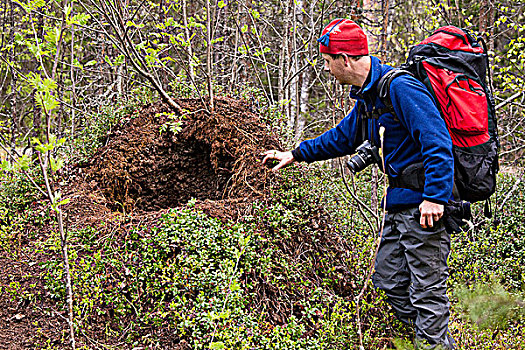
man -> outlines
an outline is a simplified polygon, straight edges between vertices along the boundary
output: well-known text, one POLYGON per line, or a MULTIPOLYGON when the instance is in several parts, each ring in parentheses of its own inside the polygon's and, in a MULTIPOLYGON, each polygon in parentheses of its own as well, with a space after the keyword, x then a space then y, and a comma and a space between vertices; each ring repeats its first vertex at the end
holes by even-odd
POLYGON ((416 328, 416 344, 426 343, 423 348, 433 349, 438 348, 454 349, 454 341, 448 332, 449 302, 446 292, 446 280, 448 276, 447 258, 450 250, 450 237, 443 224, 444 205, 452 198, 453 176, 452 144, 446 126, 439 113, 431 95, 421 83, 408 74, 398 76, 391 81, 390 96, 394 112, 389 112, 377 92, 378 81, 392 68, 381 64, 378 58, 369 55, 366 35, 358 25, 348 19, 338 19, 331 22, 323 31, 320 47, 326 70, 342 84, 351 84, 351 97, 357 100, 354 108, 338 125, 315 139, 304 141, 293 151, 283 152, 272 150, 264 152, 263 164, 272 159, 280 162, 272 169, 276 171, 295 162, 312 162, 352 154, 366 139, 379 148, 381 144, 379 132, 380 127, 385 127, 383 152, 386 172, 390 182, 386 198, 387 215, 383 234, 375 264, 374 285, 384 291, 398 318, 416 328), (421 189, 411 189, 404 185, 405 174, 403 170, 418 163, 423 177, 421 189), (373 110, 377 115, 371 118, 373 110))

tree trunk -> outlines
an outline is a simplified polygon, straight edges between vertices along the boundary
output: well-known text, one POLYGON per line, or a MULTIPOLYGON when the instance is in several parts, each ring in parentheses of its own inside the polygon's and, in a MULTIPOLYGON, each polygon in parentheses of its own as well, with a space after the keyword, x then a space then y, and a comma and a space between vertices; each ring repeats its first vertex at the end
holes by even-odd
MULTIPOLYGON (((13 148, 16 147, 16 143, 17 135, 21 133, 21 120, 18 119, 17 114, 17 74, 14 68, 11 66, 10 70, 11 74, 11 85, 10 108, 10 113, 13 125, 13 130, 11 134, 11 143, 13 148)), ((10 23, 9 44, 13 45, 11 50, 9 52, 11 62, 16 62, 15 54, 14 35, 15 27, 14 16, 13 1, 10 1, 10 23)), ((5 5, 7 6, 7 2, 5 5)))
MULTIPOLYGON (((234 88, 237 84, 237 68, 238 56, 239 36, 241 35, 239 30, 235 30, 234 46, 233 44, 234 50, 233 56, 234 55, 232 64, 231 69, 230 86, 230 90, 234 88)), ((240 23, 240 7, 238 3, 237 4, 237 10, 236 12, 234 21, 241 27, 242 27, 240 23)))
MULTIPOLYGON (((33 91, 31 98, 32 103, 33 107, 33 136, 38 137, 41 131, 42 119, 42 111, 36 102, 36 97, 33 91)), ((42 44, 44 33, 43 34, 44 27, 43 8, 40 8, 36 28, 37 33, 36 34, 38 40, 42 44)), ((38 70, 41 74, 41 68, 37 68, 37 72, 38 70)))
POLYGON ((214 101, 212 79, 213 75, 212 62, 212 28, 211 23, 213 23, 211 7, 210 0, 206 0, 207 12, 206 16, 207 20, 207 44, 206 48, 207 68, 207 78, 209 98, 210 108, 213 113, 214 107, 214 101))
POLYGON ((71 31, 70 62, 70 69, 71 91, 71 114, 70 118, 71 130, 71 137, 74 137, 75 133, 75 127, 76 123, 75 119, 76 93, 76 83, 74 71, 74 64, 73 66, 74 58, 74 53, 75 31, 75 27, 74 23, 71 27, 71 31))
POLYGON ((297 8, 302 0, 294 0, 293 4, 292 13, 292 26, 293 30, 292 41, 293 59, 293 63, 291 66, 290 74, 292 78, 290 85, 290 93, 291 97, 290 106, 290 112, 288 122, 289 127, 296 132, 296 121, 298 120, 300 112, 299 99, 300 101, 300 87, 299 62, 299 56, 297 48, 297 21, 298 23, 297 8))
POLYGON ((285 106, 283 102, 288 99, 288 94, 289 89, 285 85, 286 81, 285 80, 288 75, 288 68, 287 70, 289 59, 288 51, 289 41, 289 36, 290 14, 290 8, 289 1, 284 1, 283 3, 285 7, 283 8, 284 16, 283 26, 282 33, 282 43, 280 52, 279 57, 279 62, 278 95, 279 103, 281 103, 281 111, 288 121, 289 112, 288 114, 288 107, 285 106))
POLYGON ((309 95, 309 87, 311 78, 311 74, 309 70, 304 71, 302 74, 299 104, 299 112, 297 116, 295 127, 295 132, 296 140, 299 141, 303 134, 306 121, 306 115, 309 109, 308 107, 309 95))

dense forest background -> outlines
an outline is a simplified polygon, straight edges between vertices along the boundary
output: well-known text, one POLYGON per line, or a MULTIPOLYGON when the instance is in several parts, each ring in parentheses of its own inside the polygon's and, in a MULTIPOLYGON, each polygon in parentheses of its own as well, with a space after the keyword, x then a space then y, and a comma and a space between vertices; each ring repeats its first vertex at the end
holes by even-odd
POLYGON ((451 329, 460 349, 523 349, 523 294, 525 286, 525 240, 523 236, 523 167, 525 107, 525 10, 520 1, 467 1, 453 0, 267 1, 106 0, 4 1, 0 1, 1 40, 0 63, 0 230, 2 275, 0 286, 0 338, 7 348, 165 349, 410 349, 411 332, 395 321, 379 293, 373 290, 368 278, 381 216, 380 200, 385 180, 374 166, 355 178, 348 175, 339 159, 307 167, 293 167, 279 174, 270 174, 256 156, 270 146, 286 149, 331 127, 352 109, 348 88, 338 85, 324 72, 316 41, 323 27, 336 17, 352 18, 368 33, 371 54, 396 67, 404 62, 409 49, 442 25, 454 25, 467 29, 486 42, 491 64, 491 84, 496 102, 501 156, 498 190, 492 202, 493 218, 485 218, 483 204, 476 204, 469 229, 453 238, 450 286, 452 305, 451 329))
POLYGON ((31 148, 31 137, 41 138, 51 134, 72 139, 105 107, 128 101, 153 89, 166 101, 175 93, 198 97, 209 96, 208 90, 227 95, 252 88, 264 96, 265 104, 279 108, 291 131, 295 142, 317 133, 345 114, 338 109, 333 117, 334 100, 345 94, 324 75, 316 41, 322 29, 330 19, 346 16, 358 22, 368 32, 372 54, 395 66, 403 63, 409 48, 427 36, 439 26, 451 24, 471 30, 487 42, 493 69, 495 96, 497 101, 504 157, 510 160, 518 159, 522 139, 520 123, 523 82, 523 10, 520 2, 458 1, 337 1, 247 2, 127 1, 5 1, 1 7, 2 43, 1 67, 2 129, 3 143, 10 148, 31 148))

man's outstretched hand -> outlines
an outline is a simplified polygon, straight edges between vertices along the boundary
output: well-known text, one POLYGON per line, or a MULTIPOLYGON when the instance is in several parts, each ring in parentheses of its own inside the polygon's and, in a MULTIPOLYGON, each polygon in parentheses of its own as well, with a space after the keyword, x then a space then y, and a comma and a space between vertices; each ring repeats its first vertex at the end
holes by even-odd
POLYGON ((444 211, 444 205, 424 200, 419 206, 419 210, 421 214, 420 217, 420 225, 424 228, 432 228, 436 222, 440 220, 443 215, 444 211))
POLYGON ((262 164, 266 164, 269 160, 276 160, 280 162, 277 165, 272 168, 272 171, 276 171, 293 163, 295 160, 293 156, 291 151, 283 152, 282 152, 275 150, 270 150, 263 153, 264 159, 262 160, 262 164))

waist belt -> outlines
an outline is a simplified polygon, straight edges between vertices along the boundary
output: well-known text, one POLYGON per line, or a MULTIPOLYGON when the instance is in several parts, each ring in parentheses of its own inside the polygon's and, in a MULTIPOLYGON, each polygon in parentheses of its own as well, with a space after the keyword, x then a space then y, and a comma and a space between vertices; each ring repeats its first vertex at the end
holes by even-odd
POLYGON ((394 188, 405 188, 423 192, 425 183, 425 171, 423 163, 416 163, 408 166, 404 169, 400 175, 396 177, 388 176, 389 181, 389 185, 394 188))
MULTIPOLYGON (((408 166, 403 170, 399 176, 395 177, 388 175, 389 183, 390 187, 395 188, 405 188, 421 192, 424 192, 425 180, 425 171, 423 163, 416 163, 408 166)), ((452 193, 454 198, 457 200, 460 200, 459 192, 456 186, 456 182, 454 180, 452 193)))

